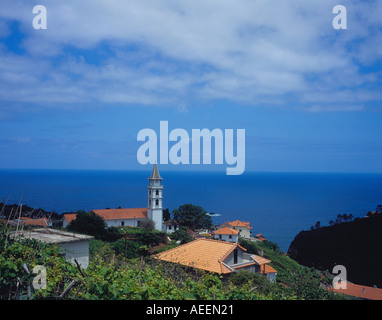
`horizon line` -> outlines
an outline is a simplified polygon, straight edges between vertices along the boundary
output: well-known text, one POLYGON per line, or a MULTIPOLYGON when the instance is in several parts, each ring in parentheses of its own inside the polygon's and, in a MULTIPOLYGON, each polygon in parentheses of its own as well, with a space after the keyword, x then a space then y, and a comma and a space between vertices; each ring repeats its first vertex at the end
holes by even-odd
MULTIPOLYGON (((104 168, 106 169, 78 168, 0 168, 0 171, 18 171, 16 170, 25 171, 97 171, 120 172, 142 172, 149 171, 149 168, 133 169, 112 169, 104 168)), ((243 174, 248 173, 306 173, 323 174, 327 173, 340 174, 382 174, 382 172, 362 171, 316 171, 308 170, 296 171, 290 170, 286 171, 280 170, 245 170, 243 174)), ((190 169, 184 170, 178 169, 160 169, 161 172, 194 173, 196 172, 201 173, 224 173, 223 167, 221 170, 217 169, 210 170, 206 169, 198 169, 194 170, 190 169)))

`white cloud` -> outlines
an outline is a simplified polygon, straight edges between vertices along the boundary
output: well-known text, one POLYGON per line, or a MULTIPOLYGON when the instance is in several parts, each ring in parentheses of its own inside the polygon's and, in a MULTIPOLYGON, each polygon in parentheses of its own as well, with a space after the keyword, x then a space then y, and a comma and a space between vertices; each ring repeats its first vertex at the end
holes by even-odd
POLYGON ((331 105, 327 106, 319 105, 314 105, 304 109, 306 110, 306 111, 314 113, 329 112, 336 112, 341 111, 339 112, 350 111, 364 111, 365 109, 363 105, 355 105, 339 106, 331 105))
POLYGON ((381 20, 382 6, 378 1, 347 3, 349 30, 337 31, 332 28, 332 9, 335 4, 332 0, 306 1, 226 0, 180 1, 162 0, 122 1, 80 0, 52 1, 48 3, 48 29, 36 31, 32 27, 32 6, 24 1, 9 0, 2 6, 0 27, 15 19, 21 22, 21 30, 24 34, 22 45, 26 52, 23 56, 10 53, 3 47, 0 60, 0 92, 3 100, 65 105, 72 103, 134 104, 183 105, 185 100, 228 99, 254 105, 275 102, 282 103, 283 97, 292 95, 298 103, 307 103, 307 110, 331 109, 317 104, 336 102, 347 111, 350 96, 352 105, 364 105, 366 96, 374 96, 376 83, 381 79, 371 73, 360 73, 357 63, 372 63, 380 58, 381 20), (372 83, 372 87, 362 90, 368 94, 355 94, 361 87, 372 83), (107 50, 110 54, 102 54, 102 50, 107 50))

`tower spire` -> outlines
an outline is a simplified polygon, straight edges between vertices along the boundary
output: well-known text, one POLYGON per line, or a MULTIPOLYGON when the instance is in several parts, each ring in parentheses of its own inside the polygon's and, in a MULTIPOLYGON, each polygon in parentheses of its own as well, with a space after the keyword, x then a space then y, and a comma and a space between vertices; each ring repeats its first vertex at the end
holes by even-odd
POLYGON ((148 218, 154 221, 156 230, 162 231, 163 210, 162 203, 162 197, 163 187, 162 182, 163 178, 161 178, 156 164, 155 162, 151 175, 149 179, 148 194, 148 218))
POLYGON ((160 176, 157 166, 157 165, 155 162, 150 178, 148 179, 163 179, 160 176))

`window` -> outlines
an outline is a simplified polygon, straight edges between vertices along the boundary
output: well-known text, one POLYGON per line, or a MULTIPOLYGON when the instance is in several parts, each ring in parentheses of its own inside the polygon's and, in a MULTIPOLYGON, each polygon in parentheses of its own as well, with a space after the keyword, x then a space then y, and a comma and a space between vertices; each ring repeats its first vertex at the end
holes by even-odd
POLYGON ((235 249, 234 252, 234 264, 237 264, 238 262, 238 249, 235 249))
POLYGON ((159 196, 159 190, 156 190, 156 196, 159 196))
POLYGON ((156 202, 156 206, 160 205, 159 204, 159 200, 157 198, 156 202))
POLYGON ((229 235, 229 239, 232 239, 232 235, 229 235))
POLYGON ((125 222, 123 221, 121 221, 121 226, 124 226, 125 224, 125 222))

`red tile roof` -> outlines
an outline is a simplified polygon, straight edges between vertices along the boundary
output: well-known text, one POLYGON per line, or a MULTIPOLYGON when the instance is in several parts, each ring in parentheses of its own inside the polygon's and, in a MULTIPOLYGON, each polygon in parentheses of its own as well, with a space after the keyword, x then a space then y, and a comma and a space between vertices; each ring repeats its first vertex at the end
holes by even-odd
POLYGON ((382 289, 371 287, 360 285, 354 284, 347 281, 346 284, 347 289, 339 289, 331 288, 331 290, 337 293, 343 294, 347 295, 364 299, 373 300, 382 300, 382 289))
POLYGON ((254 237, 261 241, 267 240, 266 239, 263 234, 259 233, 261 234, 258 234, 254 237))
POLYGON ((245 251, 245 249, 235 243, 215 240, 207 239, 197 239, 188 243, 163 252, 153 256, 153 258, 165 261, 176 263, 187 266, 201 269, 222 274, 230 273, 232 272, 223 262, 233 250, 238 247, 245 251))
POLYGON ((224 227, 224 228, 219 229, 214 232, 214 234, 220 234, 235 235, 239 234, 239 231, 228 227, 224 227))
POLYGON ((20 225, 29 226, 38 226, 47 227, 49 224, 49 220, 45 218, 31 219, 33 218, 25 217, 20 217, 20 219, 12 221, 12 224, 16 225, 19 223, 20 225), (20 222, 17 222, 18 221, 20 222))
POLYGON ((47 227, 49 223, 49 220, 44 218, 41 218, 37 219, 27 219, 22 222, 24 226, 29 225, 40 226, 47 227))
POLYGON ((73 213, 69 214, 63 214, 64 218, 67 223, 69 223, 73 220, 76 219, 76 215, 77 215, 76 213, 73 213))
POLYGON ((239 220, 236 220, 232 222, 229 222, 229 226, 230 225, 233 227, 247 227, 248 229, 252 229, 252 227, 250 227, 250 223, 248 222, 243 222, 239 220))
POLYGON ((258 265, 263 265, 271 262, 271 260, 266 259, 258 255, 251 255, 251 256, 258 265))
MULTIPOLYGON (((146 219, 147 217, 147 208, 127 208, 125 209, 102 209, 92 210, 94 213, 100 216, 105 220, 117 220, 140 219, 146 219)), ((73 220, 76 219, 76 213, 72 214, 64 214, 64 218, 68 224, 69 223, 73 220)))
POLYGON ((273 273, 277 273, 277 271, 272 267, 267 264, 265 264, 264 267, 264 274, 273 273))
POLYGON ((124 209, 108 209, 94 210, 92 211, 106 220, 130 219, 138 219, 147 218, 147 208, 128 208, 124 209))

